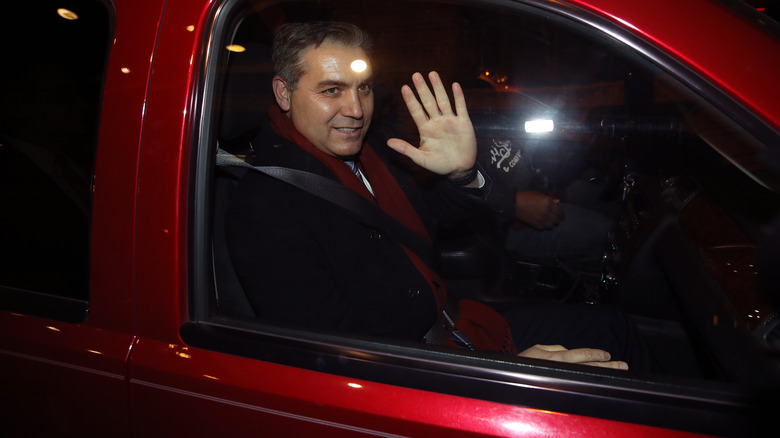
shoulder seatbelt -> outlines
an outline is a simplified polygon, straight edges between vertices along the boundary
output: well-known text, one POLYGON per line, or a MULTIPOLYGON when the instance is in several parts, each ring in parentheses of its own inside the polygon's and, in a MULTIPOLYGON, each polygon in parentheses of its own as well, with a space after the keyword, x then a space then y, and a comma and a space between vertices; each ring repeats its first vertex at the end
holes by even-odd
POLYGON ((317 174, 300 170, 276 166, 254 166, 223 150, 218 148, 216 166, 228 166, 252 169, 292 185, 342 208, 361 223, 381 230, 393 236, 406 247, 417 255, 423 260, 432 260, 432 248, 430 244, 373 203, 338 182, 317 174))

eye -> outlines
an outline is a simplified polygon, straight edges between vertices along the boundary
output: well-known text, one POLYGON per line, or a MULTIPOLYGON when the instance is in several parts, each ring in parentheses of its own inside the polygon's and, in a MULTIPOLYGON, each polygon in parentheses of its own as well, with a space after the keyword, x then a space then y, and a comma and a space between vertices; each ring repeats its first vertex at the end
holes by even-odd
POLYGON ((339 89, 338 87, 332 87, 322 91, 322 93, 326 95, 327 96, 332 96, 338 94, 340 90, 339 89))
POLYGON ((363 84, 358 87, 358 91, 363 93, 367 93, 371 91, 372 88, 370 84, 363 84))

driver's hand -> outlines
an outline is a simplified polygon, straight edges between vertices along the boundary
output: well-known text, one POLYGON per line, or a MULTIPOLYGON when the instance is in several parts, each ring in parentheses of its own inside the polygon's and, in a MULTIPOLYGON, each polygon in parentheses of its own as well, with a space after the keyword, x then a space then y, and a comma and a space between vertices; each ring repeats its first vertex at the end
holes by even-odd
POLYGON ((588 365, 618 369, 623 370, 628 370, 628 363, 620 361, 611 361, 611 357, 609 353, 600 349, 582 348, 569 350, 559 345, 535 345, 518 354, 517 356, 562 362, 588 365))
POLYGON ((542 193, 534 191, 521 191, 516 193, 515 198, 515 216, 518 221, 535 229, 540 231, 549 230, 559 225, 564 218, 563 210, 562 210, 558 199, 552 198, 542 193))

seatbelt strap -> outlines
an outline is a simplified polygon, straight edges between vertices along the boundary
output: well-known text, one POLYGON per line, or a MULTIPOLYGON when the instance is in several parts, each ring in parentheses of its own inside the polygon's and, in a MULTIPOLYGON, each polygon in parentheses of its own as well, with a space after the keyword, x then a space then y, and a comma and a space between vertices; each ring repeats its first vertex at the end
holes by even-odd
POLYGON ((373 203, 338 182, 323 176, 306 171, 276 166, 254 166, 221 149, 217 150, 217 166, 228 166, 252 169, 292 185, 342 208, 361 223, 381 230, 393 236, 407 248, 416 254, 423 260, 432 260, 432 248, 430 244, 373 203))

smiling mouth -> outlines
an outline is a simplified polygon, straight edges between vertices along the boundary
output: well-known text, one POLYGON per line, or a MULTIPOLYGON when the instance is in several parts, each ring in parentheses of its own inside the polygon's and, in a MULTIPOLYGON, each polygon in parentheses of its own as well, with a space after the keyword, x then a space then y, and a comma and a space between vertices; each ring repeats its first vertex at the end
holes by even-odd
POLYGON ((336 128, 338 131, 346 133, 352 133, 357 131, 361 128, 336 128))

